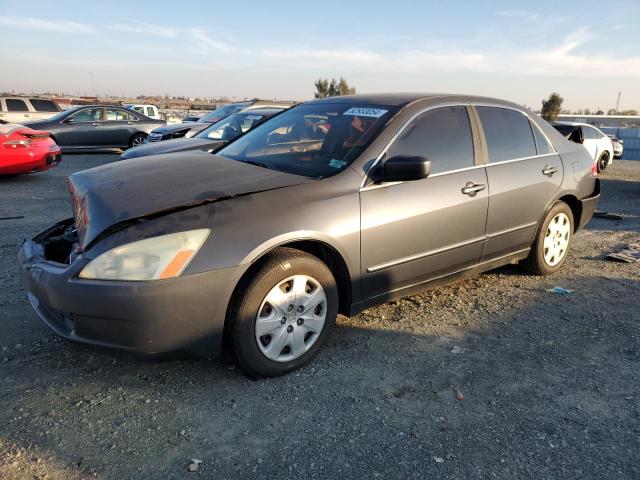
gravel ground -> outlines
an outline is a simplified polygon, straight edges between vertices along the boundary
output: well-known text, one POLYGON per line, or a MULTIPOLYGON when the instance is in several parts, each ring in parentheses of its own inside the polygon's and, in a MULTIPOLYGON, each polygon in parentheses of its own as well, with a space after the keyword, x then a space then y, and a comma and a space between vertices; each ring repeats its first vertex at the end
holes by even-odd
POLYGON ((352 319, 340 317, 335 335, 314 363, 289 376, 256 382, 247 379, 225 359, 205 359, 179 354, 150 359, 76 345, 60 340, 38 322, 17 282, 15 262, 19 241, 71 213, 64 178, 75 171, 115 160, 114 154, 66 155, 61 166, 46 173, 0 180, 0 217, 24 215, 21 219, 0 220, 0 473, 0 479, 155 478, 370 478, 640 479, 640 266, 605 261, 606 253, 624 244, 640 240, 640 162, 616 161, 603 177, 601 210, 623 214, 623 220, 594 219, 577 237, 563 272, 547 278, 529 276, 515 267, 500 269, 463 282, 370 309, 352 319), (545 289, 558 285, 575 291, 567 296, 547 293, 545 289))

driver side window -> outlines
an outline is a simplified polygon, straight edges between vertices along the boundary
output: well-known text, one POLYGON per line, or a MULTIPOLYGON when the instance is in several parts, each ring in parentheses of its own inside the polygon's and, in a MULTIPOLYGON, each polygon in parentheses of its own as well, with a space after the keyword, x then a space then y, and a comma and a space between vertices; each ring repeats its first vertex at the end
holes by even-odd
POLYGON ((466 107, 462 106, 454 106, 452 107, 441 107, 426 112, 409 124, 389 148, 386 155, 386 159, 396 156, 422 156, 431 161, 431 174, 441 173, 474 166, 474 153, 472 135, 466 107))
POLYGON ((102 120, 102 108, 89 108, 78 111, 69 117, 69 121, 74 123, 85 122, 98 122, 102 120))

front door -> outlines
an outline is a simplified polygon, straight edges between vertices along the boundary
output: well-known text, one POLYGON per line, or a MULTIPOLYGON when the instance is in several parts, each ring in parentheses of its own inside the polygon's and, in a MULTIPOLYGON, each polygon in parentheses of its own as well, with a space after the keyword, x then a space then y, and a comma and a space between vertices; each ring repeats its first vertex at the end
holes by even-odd
POLYGON ((398 155, 419 155, 431 160, 431 175, 425 179, 398 183, 369 185, 361 189, 361 263, 364 298, 380 297, 390 291, 418 284, 476 264, 481 257, 488 206, 488 192, 486 174, 483 166, 475 166, 472 134, 466 106, 441 107, 425 112, 406 126, 388 149, 382 160, 398 155))
POLYGON ((83 147, 92 146, 100 142, 101 135, 99 128, 102 124, 103 107, 87 107, 79 110, 68 117, 60 124, 60 129, 56 134, 56 141, 60 146, 71 147, 83 147))

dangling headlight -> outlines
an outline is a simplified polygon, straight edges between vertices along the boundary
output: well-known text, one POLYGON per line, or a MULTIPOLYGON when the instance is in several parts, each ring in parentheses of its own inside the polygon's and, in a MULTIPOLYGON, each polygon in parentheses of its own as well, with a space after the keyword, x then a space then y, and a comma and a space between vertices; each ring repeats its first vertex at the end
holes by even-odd
POLYGON ((203 244, 210 233, 210 229, 199 229, 145 239, 114 248, 103 253, 86 265, 78 276, 83 279, 114 280, 141 281, 172 278, 180 275, 203 244))

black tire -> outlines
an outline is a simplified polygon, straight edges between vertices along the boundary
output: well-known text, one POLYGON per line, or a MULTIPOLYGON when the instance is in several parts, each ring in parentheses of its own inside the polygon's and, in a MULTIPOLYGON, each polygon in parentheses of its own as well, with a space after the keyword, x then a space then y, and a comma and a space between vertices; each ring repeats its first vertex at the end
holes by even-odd
POLYGON ((318 258, 302 251, 290 248, 279 248, 264 258, 252 274, 236 290, 227 321, 230 322, 227 331, 230 336, 230 347, 238 365, 246 375, 252 378, 279 376, 299 368, 311 361, 323 346, 333 330, 337 316, 339 296, 336 281, 330 269, 318 258), (284 362, 271 360, 260 350, 255 335, 256 317, 264 299, 272 288, 293 275, 307 275, 314 278, 322 287, 326 296, 326 314, 324 326, 315 341, 304 354, 293 360, 284 362))
POLYGON ((549 275, 555 273, 560 270, 566 261, 575 229, 574 218, 571 208, 564 202, 558 201, 547 212, 536 236, 529 255, 522 264, 528 271, 536 275, 549 275), (570 224, 568 245, 560 262, 555 265, 549 265, 545 259, 544 240, 551 221, 560 213, 564 213, 568 217, 570 224))
POLYGON ((607 152, 603 152, 599 159, 597 163, 597 167, 598 173, 600 173, 604 171, 608 165, 609 163, 609 153, 607 152))
POLYGON ((147 136, 147 134, 141 133, 135 133, 131 138, 129 143, 129 147, 132 148, 141 144, 146 140, 147 136))

